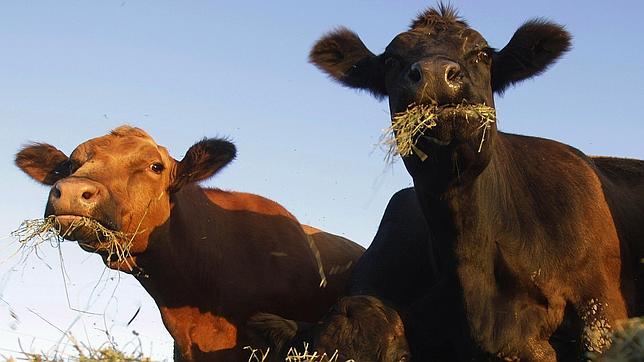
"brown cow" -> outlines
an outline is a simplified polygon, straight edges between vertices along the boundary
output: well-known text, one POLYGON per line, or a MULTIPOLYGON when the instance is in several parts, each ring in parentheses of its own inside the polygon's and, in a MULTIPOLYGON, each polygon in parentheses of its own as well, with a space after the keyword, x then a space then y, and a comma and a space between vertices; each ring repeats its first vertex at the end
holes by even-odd
MULTIPOLYGON (((644 242, 644 161, 612 158, 592 158, 569 146, 549 140, 500 132, 493 121, 494 93, 503 92, 508 86, 541 73, 570 48, 570 35, 559 25, 540 19, 530 21, 521 26, 503 49, 496 51, 450 7, 441 5, 438 9, 429 9, 418 16, 408 30, 395 37, 381 55, 370 52, 356 34, 344 28, 332 32, 317 42, 311 54, 312 62, 344 85, 369 91, 378 97, 388 97, 394 127, 413 112, 435 111, 421 120, 426 125, 410 132, 411 146, 399 140, 398 146, 410 146, 403 153, 403 161, 412 177, 433 241, 440 277, 446 281, 445 305, 453 309, 453 322, 446 326, 462 361, 495 356, 507 360, 538 361, 571 360, 562 353, 569 350, 602 351, 609 343, 604 333, 609 332, 617 320, 642 313, 644 286, 641 261, 644 242)), ((404 133, 401 128, 395 128, 398 137, 404 133)))
POLYGON ((78 146, 69 157, 51 145, 38 143, 27 146, 16 155, 16 165, 38 182, 52 186, 44 216, 55 215, 63 233, 83 216, 129 237, 117 240, 121 247, 130 249, 125 259, 109 254, 104 240, 89 226, 78 227, 65 238, 78 241, 82 249, 100 254, 109 267, 133 274, 158 304, 164 324, 175 341, 175 353, 186 360, 234 361, 247 359, 248 354, 241 349, 249 343, 245 327, 247 318, 258 311, 275 313, 295 319, 312 322, 320 318, 343 290, 353 264, 363 252, 363 248, 346 239, 301 224, 279 204, 256 195, 201 188, 194 183, 212 177, 235 157, 236 149, 232 143, 221 139, 205 139, 194 144, 180 161, 176 161, 143 130, 123 125, 104 136, 92 139, 78 146), (327 287, 319 287, 324 270, 328 279, 327 287))

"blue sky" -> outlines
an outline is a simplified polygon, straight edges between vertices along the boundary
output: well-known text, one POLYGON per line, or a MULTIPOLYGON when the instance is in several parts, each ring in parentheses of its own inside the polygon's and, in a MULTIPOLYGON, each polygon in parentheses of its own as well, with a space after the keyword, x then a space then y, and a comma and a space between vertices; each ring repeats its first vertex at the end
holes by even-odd
MULTIPOLYGON (((375 146, 388 121, 387 103, 335 84, 306 61, 313 41, 340 24, 356 31, 371 50, 378 53, 431 1, 330 1, 306 3, 299 1, 67 1, 8 1, 0 2, 0 80, 0 167, 2 171, 0 225, 0 355, 17 355, 19 337, 23 350, 46 350, 57 343, 62 334, 48 323, 71 331, 79 340, 96 345, 106 340, 106 328, 121 346, 134 339, 133 330, 140 334, 145 352, 161 359, 171 356, 171 342, 160 321, 157 309, 141 287, 129 276, 105 270, 99 259, 68 242, 59 249, 46 245, 41 249, 42 261, 34 257, 17 266, 18 257, 8 258, 18 245, 8 235, 25 219, 41 217, 48 190, 25 177, 13 164, 13 154, 28 140, 49 142, 68 153, 78 144, 126 122, 143 128, 178 159, 192 143, 205 136, 228 136, 237 144, 239 159, 205 185, 260 194, 282 203, 302 221, 348 237, 366 246, 373 236, 389 196, 412 183, 400 162, 388 167, 383 161, 384 153, 375 146), (141 311, 131 326, 125 326, 139 306, 141 311), (67 306, 71 306, 98 314, 79 313, 67 306), (68 277, 61 273, 61 255, 68 277)), ((574 37, 572 50, 548 72, 507 91, 503 98, 496 98, 500 130, 557 139, 591 154, 644 158, 644 111, 644 49, 641 45, 642 2, 489 1, 453 1, 465 18, 497 49, 504 46, 518 26, 532 17, 545 17, 565 25, 574 37)))

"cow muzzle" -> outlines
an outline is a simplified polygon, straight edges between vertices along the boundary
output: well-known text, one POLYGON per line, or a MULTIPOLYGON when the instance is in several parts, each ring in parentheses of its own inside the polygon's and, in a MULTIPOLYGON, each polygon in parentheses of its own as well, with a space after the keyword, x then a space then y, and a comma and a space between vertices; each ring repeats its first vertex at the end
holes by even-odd
POLYGON ((463 72, 459 64, 448 59, 442 58, 433 58, 416 62, 411 65, 406 75, 407 84, 411 94, 415 94, 415 96, 419 102, 446 103, 455 101, 461 92, 463 85, 463 72))
POLYGON ((104 205, 108 197, 107 189, 99 183, 86 178, 78 177, 69 177, 56 182, 51 188, 45 212, 45 217, 52 216, 56 216, 56 221, 60 228, 60 233, 69 240, 95 241, 96 237, 94 231, 84 226, 88 218, 109 228, 111 223, 105 221, 100 215, 100 207, 104 205))

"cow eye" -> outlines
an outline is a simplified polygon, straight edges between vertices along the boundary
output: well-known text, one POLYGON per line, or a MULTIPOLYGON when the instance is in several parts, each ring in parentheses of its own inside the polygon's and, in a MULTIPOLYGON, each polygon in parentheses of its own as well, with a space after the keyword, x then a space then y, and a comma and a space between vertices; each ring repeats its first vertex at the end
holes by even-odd
POLYGON ((398 59, 397 59, 393 56, 386 56, 385 60, 384 58, 384 63, 386 68, 389 69, 395 68, 399 63, 398 59))
POLYGON ((150 168, 154 173, 159 174, 165 169, 165 168, 163 164, 159 162, 156 162, 150 165, 150 168))
POLYGON ((491 57, 489 51, 490 50, 485 49, 484 50, 480 50, 477 54, 474 62, 476 63, 483 62, 486 64, 489 64, 491 59, 491 57))

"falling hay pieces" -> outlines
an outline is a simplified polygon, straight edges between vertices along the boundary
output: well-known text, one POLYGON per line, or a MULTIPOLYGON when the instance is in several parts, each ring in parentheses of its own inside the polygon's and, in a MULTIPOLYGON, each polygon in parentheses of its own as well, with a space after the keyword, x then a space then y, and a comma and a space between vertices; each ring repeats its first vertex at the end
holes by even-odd
POLYGON ((489 129, 496 120, 496 113, 494 108, 481 104, 472 105, 468 104, 448 105, 444 105, 440 106, 428 104, 411 104, 406 111, 395 114, 392 119, 392 125, 386 129, 384 134, 380 142, 387 148, 386 161, 389 163, 393 161, 395 155, 407 156, 413 153, 418 155, 423 160, 430 157, 416 147, 416 143, 419 137, 425 134, 426 131, 437 126, 440 121, 445 117, 459 115, 468 122, 471 120, 477 120, 480 124, 478 129, 482 129, 481 140, 478 150, 480 152, 487 135, 489 129))

